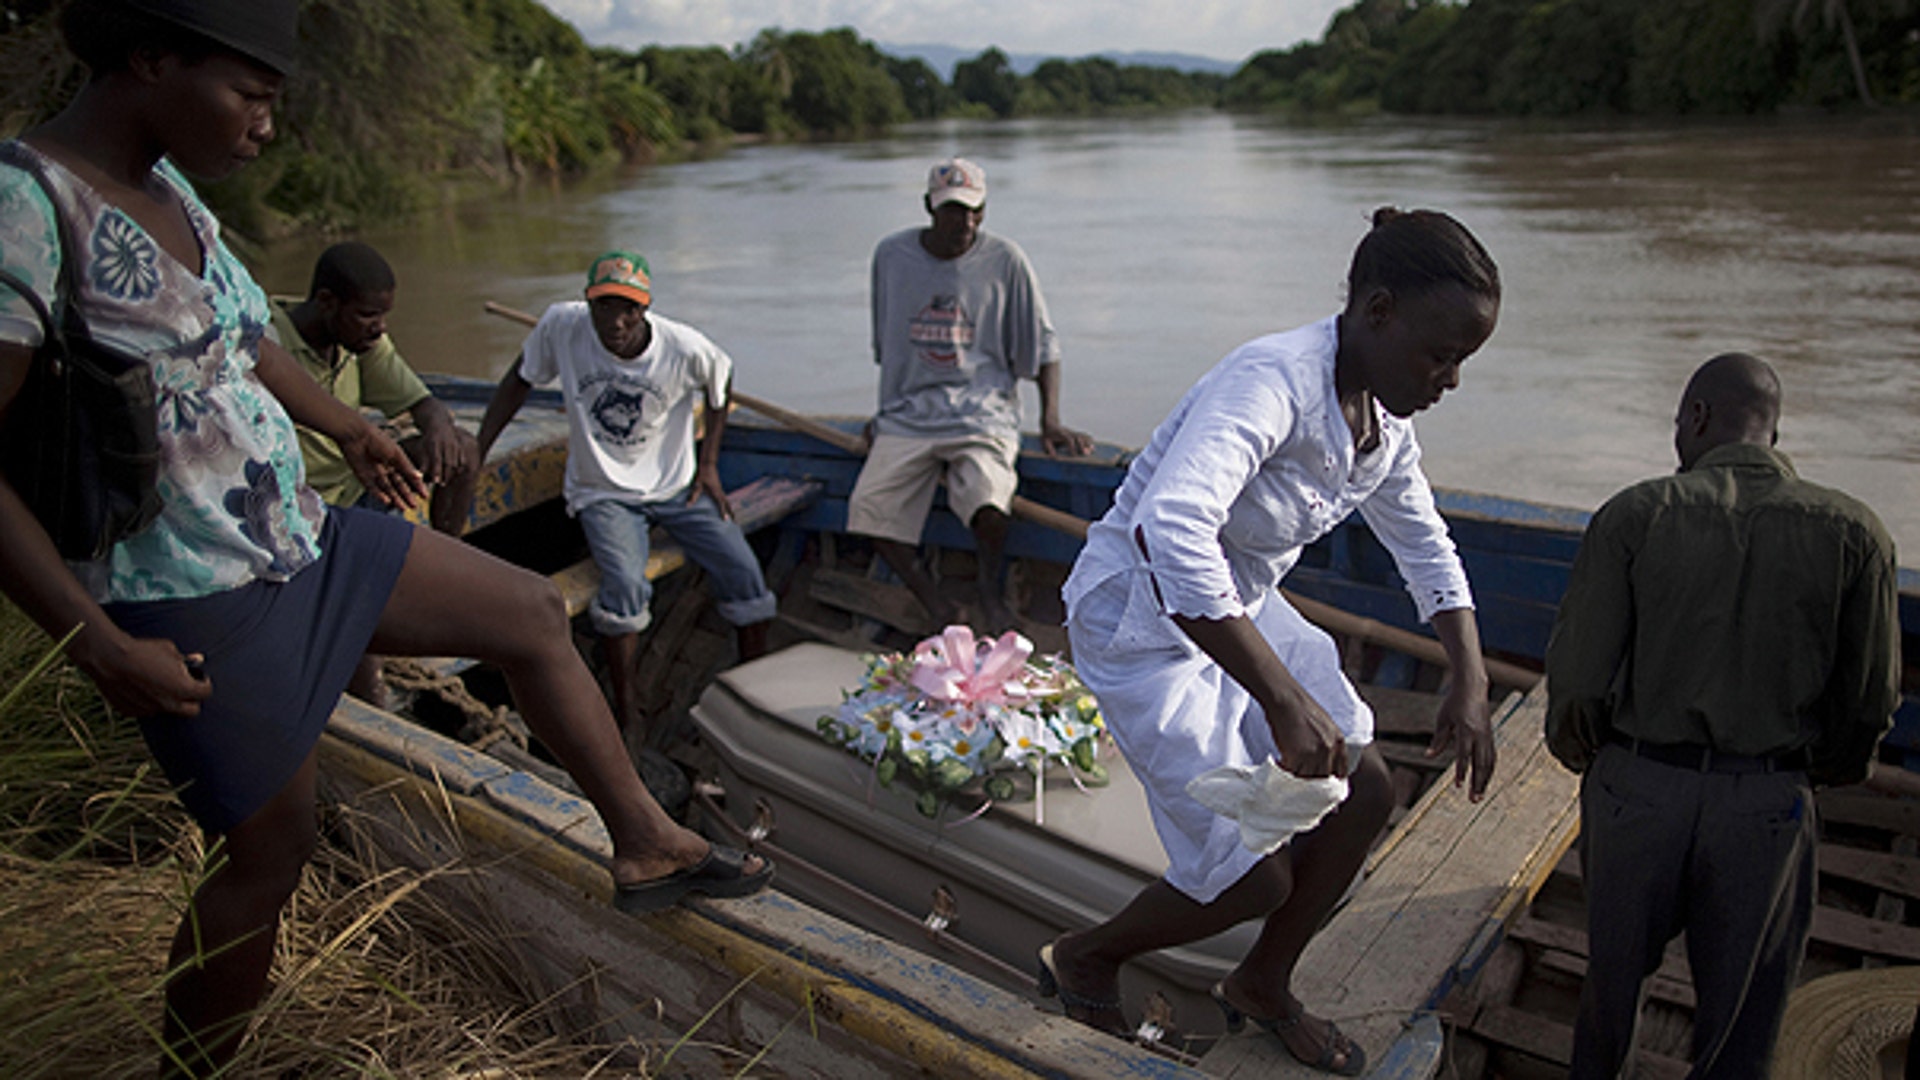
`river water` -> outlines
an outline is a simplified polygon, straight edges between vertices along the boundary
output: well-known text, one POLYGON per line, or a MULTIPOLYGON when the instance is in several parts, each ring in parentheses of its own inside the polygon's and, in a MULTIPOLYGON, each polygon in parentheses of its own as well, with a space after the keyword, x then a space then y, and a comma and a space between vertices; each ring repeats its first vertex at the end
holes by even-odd
MULTIPOLYGON (((1920 143, 1920 119, 1896 117, 1545 128, 1509 122, 1381 121, 1321 126, 1201 113, 1151 118, 919 125, 870 142, 740 146, 712 157, 569 185, 546 185, 362 235, 392 260, 401 283, 392 334, 419 369, 497 378, 516 353, 523 330, 481 310, 489 298, 529 311, 579 295, 587 261, 608 246, 639 249, 654 266, 656 310, 699 327, 735 357, 739 388, 806 412, 866 414, 876 386, 867 332, 867 258, 880 235, 926 220, 919 203, 927 164, 958 152, 986 166, 991 193, 986 227, 1019 241, 1034 262, 1064 348, 1064 419, 1107 440, 1139 446, 1188 385, 1240 341, 1334 313, 1348 262, 1371 209, 1385 203, 1448 209, 1475 230, 1501 266, 1506 294, 1497 333, 1464 368, 1462 387, 1417 421, 1434 483, 1588 509, 1630 481, 1672 470, 1672 414, 1690 370, 1717 351, 1750 350, 1775 364, 1787 388, 1781 443, 1805 476, 1861 496, 1887 520, 1910 565, 1920 548, 1920 143)), ((272 249, 260 277, 274 291, 301 292, 321 241, 303 238, 272 249)))

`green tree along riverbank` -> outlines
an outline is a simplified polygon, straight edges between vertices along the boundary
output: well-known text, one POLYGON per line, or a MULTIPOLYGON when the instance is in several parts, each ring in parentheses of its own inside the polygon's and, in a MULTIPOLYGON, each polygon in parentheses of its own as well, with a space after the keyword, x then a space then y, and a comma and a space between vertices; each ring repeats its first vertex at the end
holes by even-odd
POLYGON ((1469 0, 1363 0, 1336 13, 1321 41, 1255 54, 1229 79, 1221 100, 1225 107, 1539 116, 1728 114, 1763 113, 1794 106, 1823 108, 1920 102, 1920 3, 1915 0, 1469 0))
MULTIPOLYGON (((1024 75, 995 47, 957 65, 949 82, 922 60, 892 57, 847 27, 816 33, 767 29, 738 47, 595 48, 535 0, 303 0, 303 68, 287 85, 276 140, 259 163, 206 193, 231 230, 256 240, 297 229, 346 229, 538 174, 579 172, 619 161, 652 160, 732 138, 858 137, 900 122, 948 116, 1009 117, 1204 107, 1320 113, 1467 113, 1537 115, 1735 113, 1920 101, 1920 0, 1363 0, 1335 14, 1322 40, 1255 54, 1229 77, 1087 59, 1051 59, 1024 75)), ((58 107, 82 76, 58 44, 51 16, 62 0, 12 0, 0 14, 0 127, 13 132, 58 107)))

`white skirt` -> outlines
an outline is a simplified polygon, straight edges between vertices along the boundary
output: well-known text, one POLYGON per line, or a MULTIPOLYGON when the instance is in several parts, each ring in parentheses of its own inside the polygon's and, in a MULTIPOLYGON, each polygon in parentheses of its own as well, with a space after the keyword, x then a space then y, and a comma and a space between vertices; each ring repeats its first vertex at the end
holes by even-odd
MULTIPOLYGON (((1076 670, 1096 696, 1114 740, 1145 789, 1169 864, 1164 880, 1197 903, 1210 903, 1264 858, 1242 845, 1238 823, 1201 805, 1186 793, 1189 781, 1219 766, 1255 766, 1279 754, 1262 711, 1249 694, 1156 608, 1145 571, 1116 574, 1081 597, 1069 613, 1067 624, 1076 670)), ((1373 714, 1341 671, 1337 644, 1273 591, 1249 608, 1248 616, 1291 674, 1326 712, 1344 735, 1351 763, 1373 738, 1373 714)))

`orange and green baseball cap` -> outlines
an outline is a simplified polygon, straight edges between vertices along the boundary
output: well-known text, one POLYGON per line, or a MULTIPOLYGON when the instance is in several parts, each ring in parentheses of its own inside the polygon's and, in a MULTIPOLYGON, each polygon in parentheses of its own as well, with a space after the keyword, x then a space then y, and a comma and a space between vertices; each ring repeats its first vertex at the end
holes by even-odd
POLYGON ((596 258, 590 267, 585 295, 589 300, 606 295, 620 296, 644 304, 651 303, 650 269, 646 259, 636 254, 620 251, 611 251, 596 258))

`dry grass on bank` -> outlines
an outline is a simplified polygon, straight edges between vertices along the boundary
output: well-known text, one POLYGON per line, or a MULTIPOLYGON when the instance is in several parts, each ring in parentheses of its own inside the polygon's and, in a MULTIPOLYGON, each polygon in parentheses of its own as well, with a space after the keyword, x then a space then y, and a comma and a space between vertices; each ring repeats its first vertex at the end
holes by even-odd
MULTIPOLYGON (((0 1018, 0 1075, 9 1078, 151 1076, 159 1059, 157 1034, 168 946, 205 854, 200 833, 164 789, 132 724, 110 716, 85 680, 61 664, 27 678, 49 645, 9 607, 0 606, 0 696, 18 687, 14 701, 0 704, 0 1018)), ((542 998, 504 928, 452 912, 421 887, 431 875, 468 873, 458 866, 426 873, 381 869, 355 859, 351 819, 333 823, 283 922, 269 995, 229 1076, 566 1077, 647 1075, 649 1062, 664 1064, 672 1048, 584 1044, 571 1038, 559 1004, 542 998)))

